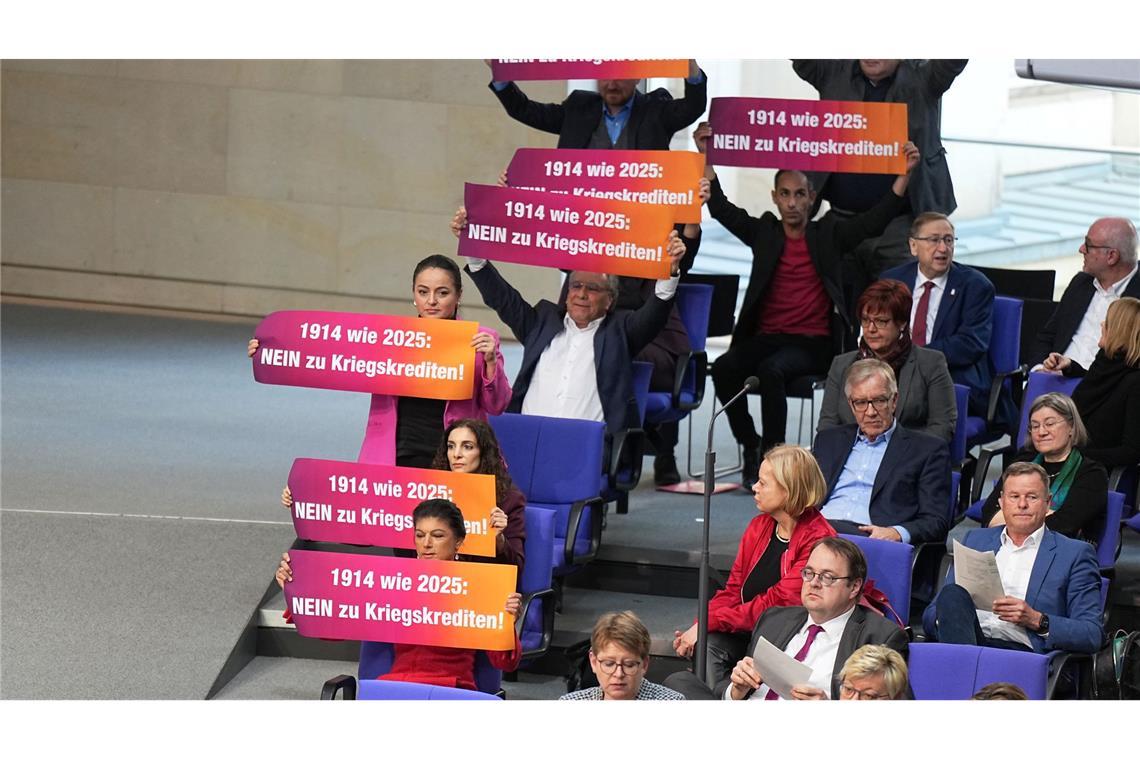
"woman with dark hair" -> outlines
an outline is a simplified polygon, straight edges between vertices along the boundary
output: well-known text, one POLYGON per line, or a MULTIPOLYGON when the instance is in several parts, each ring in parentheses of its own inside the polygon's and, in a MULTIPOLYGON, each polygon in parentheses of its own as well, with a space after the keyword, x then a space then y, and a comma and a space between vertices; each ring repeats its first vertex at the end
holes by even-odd
MULTIPOLYGON (((469 399, 447 401, 416 397, 373 394, 364 439, 357 459, 361 462, 425 468, 431 467, 441 432, 451 422, 465 418, 484 419, 504 412, 511 398, 511 387, 505 375, 498 334, 489 328, 481 326, 470 344, 476 351, 472 395, 469 399)), ((414 270, 412 282, 413 303, 421 319, 457 319, 462 292, 461 274, 457 264, 445 255, 431 255, 419 262, 414 270)), ((248 346, 248 354, 252 357, 258 347, 258 339, 251 339, 248 346)))
POLYGON ((1089 443, 1084 453, 1109 468, 1136 465, 1140 460, 1140 299, 1123 297, 1109 305, 1098 344, 1100 348, 1088 370, 1063 355, 1051 353, 1042 364, 1046 370, 1059 371, 1069 377, 1084 377, 1072 395, 1088 432, 1089 443))
POLYGON ((949 441, 953 437, 957 416, 954 388, 945 357, 938 351, 915 346, 911 342, 909 327, 912 298, 907 286, 895 280, 879 280, 868 287, 858 299, 857 309, 863 332, 858 349, 835 357, 829 371, 822 403, 818 430, 857 422, 844 393, 844 378, 849 367, 857 360, 872 358, 886 362, 894 371, 898 386, 896 419, 905 429, 929 434, 949 441))
MULTIPOLYGON (((474 671, 476 650, 417 644, 393 644, 394 656, 390 672, 379 676, 379 680, 395 680, 476 690, 474 671)), ((456 505, 446 499, 431 499, 420 503, 413 512, 417 559, 454 561, 466 535, 466 531, 461 512, 456 505)), ((508 672, 516 669, 521 655, 521 644, 515 632, 513 650, 487 652, 491 666, 508 672)), ((293 580, 289 555, 284 553, 275 576, 280 587, 293 580)), ((512 616, 517 616, 521 602, 521 595, 515 591, 507 597, 504 609, 512 616)), ((292 618, 285 610, 286 621, 292 618)))
MULTIPOLYGON (((1105 467, 1087 455, 1088 436, 1074 400, 1060 393, 1045 393, 1033 401, 1029 413, 1028 435, 1024 449, 1013 461, 1033 462, 1042 466, 1050 478, 1051 508, 1046 517, 1046 527, 1071 538, 1094 539, 1103 527, 1107 502, 1108 479, 1105 467)), ((1003 487, 1000 481, 989 495, 983 509, 981 524, 987 528, 1005 524, 998 500, 1003 487)))

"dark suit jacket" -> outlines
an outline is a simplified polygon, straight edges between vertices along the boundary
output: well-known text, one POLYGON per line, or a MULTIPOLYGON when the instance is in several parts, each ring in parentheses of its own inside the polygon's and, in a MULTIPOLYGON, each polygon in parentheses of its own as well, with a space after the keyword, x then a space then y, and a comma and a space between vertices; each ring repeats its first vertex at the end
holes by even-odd
MULTIPOLYGON (((1095 291, 1094 278, 1086 273, 1080 272, 1075 275, 1066 288, 1059 303, 1050 319, 1038 333, 1032 355, 1025 360, 1032 366, 1041 363, 1050 352, 1063 353, 1071 341, 1087 311, 1095 291)), ((1140 273, 1136 273, 1121 295, 1140 298, 1140 273)))
MULTIPOLYGON (((886 95, 886 102, 908 104, 908 136, 918 147, 922 156, 920 164, 912 174, 907 197, 914 215, 932 210, 949 215, 956 209, 956 201, 940 133, 941 97, 966 66, 967 60, 902 60, 886 95)), ((856 60, 805 59, 793 61, 793 68, 799 77, 813 86, 822 100, 863 101, 864 81, 856 60)), ((812 173, 815 187, 824 189, 828 174, 812 173)))
MULTIPOLYGON (((904 200, 889 190, 882 200, 868 212, 842 221, 830 216, 807 224, 805 238, 811 260, 833 305, 832 331, 839 351, 842 345, 842 335, 849 328, 841 278, 841 255, 866 239, 880 235, 903 206, 904 200)), ((718 178, 712 182, 708 207, 711 215, 736 237, 752 249, 753 259, 747 288, 732 337, 733 344, 755 335, 766 290, 784 250, 785 236, 782 224, 777 216, 767 211, 758 219, 727 200, 718 178)))
MULTIPOLYGON (((515 83, 511 82, 501 91, 495 91, 493 85, 488 85, 511 117, 534 128, 559 135, 558 148, 587 148, 602 118, 603 100, 597 92, 576 90, 560 103, 537 103, 530 100, 515 83)), ((707 94, 707 76, 698 84, 691 84, 685 79, 683 98, 677 100, 663 87, 646 94, 636 91, 626 131, 629 149, 654 150, 667 150, 674 133, 692 124, 706 110, 707 94)))
MULTIPOLYGON (((632 357, 652 341, 666 323, 672 304, 653 295, 638 311, 614 311, 604 319, 594 338, 594 357, 598 390, 603 409, 607 432, 611 434, 628 427, 639 427, 640 419, 632 385, 632 357)), ((523 345, 524 353, 521 366, 513 386, 513 394, 507 412, 519 412, 540 357, 555 337, 564 330, 565 309, 543 299, 532 307, 497 271, 489 262, 477 272, 465 269, 476 285, 485 303, 494 310, 523 345)))
MULTIPOLYGON (((905 632, 894 623, 861 605, 857 605, 843 632, 837 652, 832 674, 831 699, 839 699, 838 682, 836 677, 851 654, 860 647, 867 644, 884 645, 900 653, 905 660, 908 655, 908 640, 905 632)), ((758 620, 747 650, 747 656, 751 656, 761 635, 779 649, 783 650, 808 620, 808 610, 801 606, 791 607, 772 607, 765 611, 758 620)), ((731 679, 722 679, 714 689, 714 693, 719 699, 731 684, 731 679)))
MULTIPOLYGON (((1043 637, 1032 631, 1027 632, 1034 651, 1040 653, 1055 650, 1089 653, 1097 651, 1101 646, 1104 632, 1101 623, 1100 576, 1094 552, 1090 544, 1063 536, 1046 528, 1031 573, 1025 600, 1030 607, 1049 616, 1049 635, 1043 637)), ((975 550, 997 552, 1000 547, 1000 537, 1004 527, 973 529, 964 537, 963 544, 975 550)), ((928 631, 935 631, 935 607, 932 602, 923 613, 924 628, 928 631)), ((953 568, 946 582, 953 583, 953 568)))
MULTIPOLYGON (((871 524, 883 527, 901 525, 910 533, 912 544, 945 541, 948 530, 951 466, 946 442, 932 436, 908 430, 899 424, 892 435, 873 484, 870 503, 871 524)), ((832 494, 855 442, 858 426, 851 424, 820 431, 815 439, 813 451, 827 483, 828 500, 832 494)))
MULTIPOLYGON (((995 288, 985 276, 970 267, 952 263, 943 295, 936 315, 932 338, 925 348, 940 351, 945 357, 953 381, 970 388, 970 411, 976 415, 985 417, 993 372, 988 352, 992 331, 992 322, 995 288)), ((908 286, 916 300, 920 294, 914 292, 919 264, 915 261, 885 271, 880 275, 880 279, 894 279, 908 286)))

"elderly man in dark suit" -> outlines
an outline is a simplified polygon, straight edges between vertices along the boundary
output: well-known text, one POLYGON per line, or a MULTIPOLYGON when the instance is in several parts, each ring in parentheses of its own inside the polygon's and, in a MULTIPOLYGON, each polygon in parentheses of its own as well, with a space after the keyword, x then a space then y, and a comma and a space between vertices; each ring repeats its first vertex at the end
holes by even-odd
POLYGON ((873 358, 852 363, 845 381, 846 397, 857 423, 822 430, 816 437, 813 450, 828 485, 828 496, 821 512, 839 533, 864 534, 870 537, 916 544, 945 541, 948 530, 948 511, 951 468, 947 443, 939 438, 905 429, 894 419, 898 390, 890 366, 873 358))
POLYGON ((944 355, 953 381, 970 388, 970 410, 973 415, 985 416, 993 373, 988 354, 991 336, 995 288, 985 276, 970 267, 954 263, 955 228, 946 215, 936 212, 926 212, 916 216, 909 234, 910 251, 915 260, 883 272, 880 278, 898 280, 909 287, 914 297, 910 322, 913 345, 939 351, 944 355))
POLYGON ((1048 475, 1040 465, 1018 461, 1005 470, 1002 483, 1001 506, 1005 526, 969 531, 963 543, 971 549, 994 552, 1005 595, 993 601, 988 609, 978 609, 968 590, 954 583, 953 574, 924 613, 923 624, 928 640, 1044 653, 1054 650, 1093 653, 1101 647, 1104 632, 1101 624, 1100 577, 1094 552, 1090 544, 1058 534, 1045 527, 1051 499, 1048 475))
MULTIPOLYGON (((853 652, 867 643, 884 645, 907 657, 907 636, 902 629, 873 610, 859 604, 867 573, 866 560, 860 549, 851 541, 833 536, 819 540, 812 551, 802 572, 801 607, 770 607, 758 620, 747 652, 754 652, 760 637, 812 669, 808 683, 796 685, 790 694, 797 699, 840 698, 837 675, 853 652)), ((764 683, 764 676, 750 655, 736 665, 730 677, 710 688, 690 672, 677 673, 666 679, 665 684, 690 699, 772 700, 780 697, 764 683)))

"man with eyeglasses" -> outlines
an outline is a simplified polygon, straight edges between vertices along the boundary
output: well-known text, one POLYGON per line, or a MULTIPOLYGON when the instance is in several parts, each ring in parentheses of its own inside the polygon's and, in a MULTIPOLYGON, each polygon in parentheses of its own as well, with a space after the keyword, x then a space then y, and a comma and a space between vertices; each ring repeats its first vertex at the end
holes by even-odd
MULTIPOLYGON (((947 216, 937 212, 925 212, 915 217, 909 232, 909 246, 913 261, 884 271, 879 278, 898 280, 909 287, 913 296, 910 324, 912 344, 943 352, 953 381, 970 388, 970 413, 985 417, 993 374, 988 357, 988 350, 991 338, 995 288, 985 276, 971 268, 954 262, 955 228, 947 216)), ((1014 414, 1012 399, 1003 414, 1014 414)))
POLYGON ((1104 634, 1101 622, 1100 575, 1092 546, 1084 541, 1068 538, 1044 527, 1050 504, 1049 478, 1043 467, 1031 462, 1014 462, 1004 472, 1000 501, 1005 526, 972 530, 964 536, 963 545, 976 550, 994 552, 1005 595, 980 609, 967 590, 954 582, 953 570, 922 618, 928 640, 1044 653, 1055 650, 1092 653, 1100 648, 1104 634))
MULTIPOLYGON (((792 692, 794 699, 818 699, 821 691, 832 699, 840 699, 840 680, 837 675, 854 652, 866 644, 880 644, 896 651, 905 658, 908 651, 907 636, 901 628, 872 609, 859 603, 867 574, 866 560, 861 550, 849 540, 832 536, 817 541, 802 572, 801 606, 768 608, 759 618, 747 651, 754 652, 759 639, 763 639, 813 670, 808 683, 796 685, 792 692)), ((736 665, 730 677, 721 681, 711 689, 689 671, 674 673, 664 683, 684 694, 687 699, 772 700, 780 697, 764 683, 764 677, 751 656, 746 656, 736 665)))
POLYGON ((650 663, 651 638, 647 628, 632 611, 606 613, 597 620, 592 633, 589 659, 591 668, 598 680, 599 686, 579 690, 562 696, 560 700, 590 701, 595 700, 684 700, 685 696, 673 690, 644 679, 650 663))
POLYGON ((916 544, 945 541, 949 526, 947 520, 951 474, 948 447, 943 439, 902 427, 894 417, 899 393, 891 366, 877 359, 862 359, 850 365, 845 380, 845 396, 857 423, 820 430, 812 448, 828 486, 828 496, 821 511, 837 532, 916 544))
POLYGON ((1052 316, 1037 334, 1032 355, 1026 359, 1032 365, 1038 365, 1049 371, 1056 371, 1056 360, 1048 356, 1052 353, 1057 353, 1085 367, 1090 366, 1098 351, 1101 324, 1111 303, 1123 296, 1140 297, 1140 279, 1137 275, 1137 231, 1132 222, 1125 218, 1108 217, 1096 220, 1090 227, 1079 250, 1083 257, 1083 269, 1072 278, 1052 316))

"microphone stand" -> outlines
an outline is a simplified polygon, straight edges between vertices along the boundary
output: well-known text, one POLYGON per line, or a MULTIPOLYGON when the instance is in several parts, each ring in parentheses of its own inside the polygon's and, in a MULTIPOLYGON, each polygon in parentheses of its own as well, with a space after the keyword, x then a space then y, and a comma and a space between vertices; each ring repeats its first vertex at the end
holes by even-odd
POLYGON ((699 573, 698 606, 698 635, 694 661, 694 674, 703 681, 706 680, 708 623, 710 559, 709 555, 711 498, 714 488, 716 454, 713 445, 714 424, 716 419, 725 409, 758 385, 758 379, 754 376, 748 378, 743 388, 731 399, 714 412, 709 424, 704 467, 702 552, 699 573))

